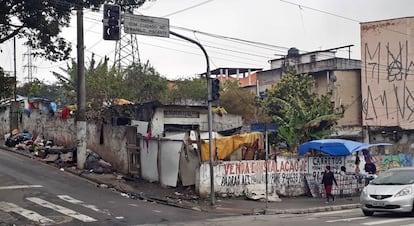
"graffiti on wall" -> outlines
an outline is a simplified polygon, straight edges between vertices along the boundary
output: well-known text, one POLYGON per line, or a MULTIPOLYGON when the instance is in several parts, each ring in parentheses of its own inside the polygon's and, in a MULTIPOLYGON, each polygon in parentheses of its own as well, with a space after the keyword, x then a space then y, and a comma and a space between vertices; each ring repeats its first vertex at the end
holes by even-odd
POLYGON ((309 157, 309 163, 308 172, 313 176, 316 181, 320 181, 323 175, 323 173, 325 169, 325 167, 329 165, 331 167, 331 171, 337 174, 338 173, 340 172, 341 166, 344 166, 345 162, 345 157, 339 156, 323 156, 319 157, 309 157))
POLYGON ((384 44, 380 42, 372 45, 365 42, 363 53, 365 60, 363 67, 363 79, 366 85, 363 89, 362 111, 364 120, 369 121, 381 119, 385 120, 394 119, 398 119, 399 123, 410 122, 414 119, 414 88, 411 77, 414 71, 414 63, 412 58, 409 54, 409 42, 407 40, 384 44))
POLYGON ((409 167, 413 166, 413 154, 409 153, 405 154, 406 153, 399 153, 401 154, 389 155, 379 155, 375 157, 377 161, 376 164, 378 174, 389 169, 399 167, 409 167))
MULTIPOLYGON (((264 184, 266 181, 266 161, 233 161, 231 162, 224 162, 222 166, 221 179, 220 186, 234 186, 245 185, 264 184)), ((280 158, 275 161, 270 159, 267 166, 268 180, 268 184, 301 184, 303 179, 302 174, 307 171, 307 163, 306 159, 296 159, 280 158)))
MULTIPOLYGON (((306 175, 306 179, 309 190, 313 197, 319 197, 324 188, 320 184, 326 166, 330 166, 333 173, 338 177, 341 167, 345 165, 345 157, 339 156, 321 156, 319 157, 309 157, 308 172, 306 175)), ((335 186, 333 191, 335 193, 335 186)))
MULTIPOLYGON (((322 175, 326 165, 330 165, 338 182, 338 186, 333 186, 333 193, 337 195, 354 195, 359 193, 365 184, 363 177, 365 173, 364 168, 365 161, 363 156, 360 156, 361 160, 360 162, 361 172, 355 172, 355 155, 338 157, 327 156, 319 157, 305 157, 301 158, 279 157, 268 162, 268 181, 271 191, 276 191, 279 195, 290 196, 297 196, 306 194, 309 190, 314 197, 324 197, 324 189, 321 183, 322 175), (342 166, 346 166, 346 175, 340 174, 340 170, 342 166)), ((265 174, 266 168, 265 161, 259 160, 257 161, 238 161, 222 162, 214 167, 215 179, 215 189, 218 194, 226 194, 241 195, 252 190, 264 193, 266 179, 265 174)), ((373 161, 376 164, 378 173, 386 169, 400 166, 403 167, 413 166, 413 154, 402 154, 388 155, 375 154, 373 161)), ((209 188, 211 182, 209 175, 209 167, 207 163, 200 166, 200 190, 204 195, 211 190, 209 188)))

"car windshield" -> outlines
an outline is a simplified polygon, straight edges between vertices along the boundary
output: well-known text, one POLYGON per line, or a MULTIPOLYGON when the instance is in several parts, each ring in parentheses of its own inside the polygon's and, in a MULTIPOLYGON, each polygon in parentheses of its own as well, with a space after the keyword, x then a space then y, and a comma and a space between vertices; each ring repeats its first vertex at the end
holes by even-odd
POLYGON ((371 182, 371 184, 378 185, 398 185, 413 184, 414 182, 414 170, 391 170, 393 171, 388 171, 381 174, 371 182))

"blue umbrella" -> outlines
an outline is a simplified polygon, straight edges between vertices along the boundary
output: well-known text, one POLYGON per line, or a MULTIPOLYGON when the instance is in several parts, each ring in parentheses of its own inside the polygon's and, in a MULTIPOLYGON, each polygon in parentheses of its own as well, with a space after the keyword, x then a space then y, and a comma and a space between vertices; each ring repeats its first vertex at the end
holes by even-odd
POLYGON ((383 143, 371 144, 358 142, 349 140, 341 139, 322 139, 320 140, 315 140, 306 142, 299 146, 299 155, 304 155, 309 149, 317 150, 328 154, 332 156, 344 156, 349 155, 357 151, 360 151, 364 149, 367 149, 374 146, 388 146, 393 144, 387 143, 383 143))

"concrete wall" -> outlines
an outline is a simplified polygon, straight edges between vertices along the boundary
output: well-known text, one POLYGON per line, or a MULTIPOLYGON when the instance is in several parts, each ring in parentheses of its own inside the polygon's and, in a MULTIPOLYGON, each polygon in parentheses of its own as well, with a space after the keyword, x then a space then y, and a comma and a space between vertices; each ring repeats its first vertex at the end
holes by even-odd
POLYGON ((414 118, 414 82, 412 75, 414 68, 414 35, 414 17, 404 18, 364 23, 361 24, 361 48, 362 70, 361 78, 363 111, 363 124, 370 126, 399 126, 404 129, 413 129, 414 125, 412 121, 414 118))
POLYGON ((342 104, 345 108, 344 117, 338 121, 338 126, 359 126, 362 124, 361 111, 362 108, 361 99, 360 71, 355 70, 353 71, 335 71, 332 73, 336 76, 337 80, 333 85, 333 99, 335 103, 335 107, 339 107, 342 104))
MULTIPOLYGON (((98 154, 106 161, 110 162, 117 171, 124 173, 128 173, 128 166, 126 146, 126 126, 114 126, 106 124, 102 127, 101 127, 99 122, 91 121, 87 123, 87 148, 90 149, 98 154), (103 143, 100 142, 101 132, 101 128, 103 128, 103 143)), ((73 117, 63 120, 59 114, 52 117, 41 113, 41 111, 35 109, 31 111, 30 117, 23 114, 22 121, 19 125, 19 130, 26 130, 36 136, 41 136, 49 140, 53 140, 58 144, 67 147, 76 147, 76 124, 73 117)), ((8 124, 3 123, 9 116, 8 110, 0 112, 0 119, 2 123, 0 127, 2 136, 9 132, 8 124)))
POLYGON ((0 107, 0 135, 2 136, 10 132, 10 108, 8 107, 2 106, 4 107, 0 107))
MULTIPOLYGON (((312 60, 312 56, 314 56, 314 59, 317 61, 327 60, 328 59, 335 58, 335 54, 334 52, 324 51, 322 52, 313 52, 305 54, 301 54, 297 59, 301 64, 305 64, 313 62, 312 60)), ((283 58, 279 59, 275 59, 270 61, 271 67, 271 69, 280 68, 282 67, 287 58, 283 58)))
POLYGON ((268 89, 271 89, 273 85, 280 81, 281 79, 282 74, 282 70, 280 69, 272 69, 274 70, 269 70, 257 72, 257 77, 258 91, 260 92, 264 92, 268 89))
MULTIPOLYGON (((261 160, 255 161, 230 161, 222 162, 214 166, 214 173, 215 193, 221 196, 240 196, 251 193, 265 194, 266 178, 265 169, 265 161, 261 160)), ((275 161, 268 161, 268 179, 269 193, 276 193, 287 196, 299 196, 306 192, 305 188, 304 174, 308 172, 308 158, 303 158, 299 159, 295 158, 280 157, 275 161)), ((200 166, 198 182, 198 191, 200 196, 207 197, 210 192, 210 172, 208 163, 204 163, 200 166)))
MULTIPOLYGON (((334 194, 348 194, 355 193, 357 187, 362 188, 360 184, 357 184, 357 177, 350 175, 352 182, 348 178, 345 184, 339 182, 344 178, 340 176, 340 168, 344 165, 350 174, 355 174, 357 168, 355 164, 356 154, 344 157, 321 156, 323 157, 278 157, 276 161, 273 160, 269 161, 268 174, 268 185, 269 193, 276 193, 282 196, 299 196, 307 194, 309 189, 322 195, 323 189, 320 184, 325 167, 329 165, 334 173, 340 185, 333 190, 334 194), (313 180, 315 187, 309 186, 313 180)), ((214 179, 215 193, 220 196, 242 196, 251 193, 265 194, 265 161, 260 160, 258 161, 235 161, 221 162, 214 166, 214 179)), ((413 165, 413 154, 409 153, 403 153, 395 154, 391 151, 387 149, 381 149, 372 153, 373 160, 377 167, 379 173, 391 168, 400 167, 407 167, 413 165)), ((210 174, 209 163, 203 163, 200 167, 197 180, 197 186, 200 196, 207 197, 210 193, 210 174)), ((365 174, 364 167, 365 161, 361 152, 359 155, 361 161, 359 165, 360 173, 365 174)))
MULTIPOLYGON (((170 107, 166 108, 157 108, 155 112, 154 116, 151 122, 152 126, 152 136, 156 136, 158 135, 162 136, 165 129, 164 126, 169 124, 182 126, 186 125, 190 126, 195 125, 199 126, 200 131, 208 131, 208 113, 206 109, 194 108, 189 108, 179 107, 175 108, 170 107)), ((221 116, 213 114, 213 131, 223 131, 243 126, 243 122, 241 116, 238 115, 228 114, 221 116)))
POLYGON ((164 130, 164 124, 189 125, 200 125, 200 130, 204 131, 208 131, 207 111, 194 108, 187 109, 179 108, 157 108, 155 112, 154 116, 152 120, 152 136, 160 135, 161 137, 164 130))

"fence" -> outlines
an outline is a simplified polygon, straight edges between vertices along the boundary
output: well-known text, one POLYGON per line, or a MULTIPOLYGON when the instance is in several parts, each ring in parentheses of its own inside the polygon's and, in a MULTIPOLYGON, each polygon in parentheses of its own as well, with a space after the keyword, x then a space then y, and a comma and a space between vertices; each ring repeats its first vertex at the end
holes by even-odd
MULTIPOLYGON (((359 175, 335 175, 337 180, 338 186, 333 186, 332 190, 332 194, 336 195, 340 197, 347 197, 359 195, 365 185, 366 177, 359 175)), ((317 180, 310 174, 305 174, 305 177, 309 191, 312 197, 317 197, 322 198, 326 197, 324 186, 321 182, 317 180)))

